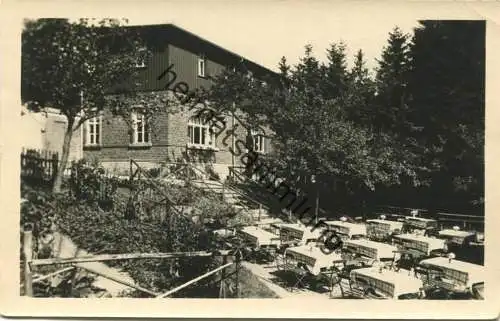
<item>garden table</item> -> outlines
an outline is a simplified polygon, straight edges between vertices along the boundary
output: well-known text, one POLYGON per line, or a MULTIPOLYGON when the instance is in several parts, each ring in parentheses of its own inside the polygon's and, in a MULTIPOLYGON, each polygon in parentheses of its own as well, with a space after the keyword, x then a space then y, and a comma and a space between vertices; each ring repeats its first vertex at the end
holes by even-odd
POLYGON ((418 294, 423 287, 423 283, 420 279, 390 270, 369 267, 369 268, 356 269, 351 271, 350 276, 351 281, 350 283, 351 287, 360 288, 365 296, 368 296, 370 292, 374 291, 374 294, 380 294, 383 298, 396 299, 401 295, 418 294))
POLYGON ((366 236, 366 224, 362 223, 353 223, 341 221, 324 221, 328 228, 335 232, 339 234, 343 240, 350 239, 354 236, 366 236))
POLYGON ((441 239, 423 236, 424 235, 410 234, 402 234, 394 236, 395 239, 399 241, 404 249, 412 249, 417 250, 426 254, 426 255, 430 255, 431 251, 440 250, 445 250, 445 241, 441 239))
POLYGON ((361 239, 357 240, 348 240, 344 241, 344 248, 350 252, 372 259, 382 261, 393 260, 397 260, 400 256, 395 252, 399 249, 395 246, 387 243, 377 242, 365 239, 361 239))

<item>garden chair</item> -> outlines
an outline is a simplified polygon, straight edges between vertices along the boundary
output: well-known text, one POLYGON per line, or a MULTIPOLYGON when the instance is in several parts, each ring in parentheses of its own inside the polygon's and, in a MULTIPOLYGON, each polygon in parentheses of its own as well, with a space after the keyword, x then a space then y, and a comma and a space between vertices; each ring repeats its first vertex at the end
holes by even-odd
POLYGON ((293 274, 295 277, 295 283, 291 287, 290 289, 293 293, 293 289, 301 287, 306 287, 306 278, 311 275, 309 271, 305 265, 301 263, 297 263, 299 264, 295 264, 295 266, 292 270, 293 274))
POLYGON ((316 285, 317 287, 317 283, 322 284, 326 284, 328 288, 329 292, 329 296, 332 297, 332 294, 334 289, 337 284, 341 290, 341 294, 343 298, 344 296, 344 291, 342 285, 342 279, 340 276, 341 270, 338 268, 334 266, 330 267, 332 268, 326 269, 321 269, 321 271, 319 275, 315 278, 316 285))
POLYGON ((275 261, 277 270, 286 270, 286 259, 285 255, 286 249, 290 246, 286 245, 282 245, 278 247, 275 254, 275 261))
POLYGON ((302 264, 298 262, 290 256, 286 257, 283 253, 277 259, 277 264, 278 270, 282 271, 286 273, 285 277, 287 278, 287 282, 289 285, 290 291, 300 286, 306 286, 305 281, 306 277, 310 274, 307 268, 305 268, 302 264))

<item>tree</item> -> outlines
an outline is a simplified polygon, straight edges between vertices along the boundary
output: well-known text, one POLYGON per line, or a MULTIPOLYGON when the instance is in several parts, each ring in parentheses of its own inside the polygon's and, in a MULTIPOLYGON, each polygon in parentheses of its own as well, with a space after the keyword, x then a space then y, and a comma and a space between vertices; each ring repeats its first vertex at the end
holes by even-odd
POLYGON ((134 94, 136 70, 134 67, 142 46, 137 36, 124 26, 125 21, 106 19, 99 21, 83 19, 73 22, 63 19, 39 19, 26 21, 22 36, 22 99, 32 111, 50 107, 58 109, 67 119, 67 127, 65 131, 60 164, 53 186, 53 192, 60 192, 63 173, 67 164, 73 131, 77 129, 87 120, 94 117, 105 108, 115 109, 118 105, 108 103, 106 97, 113 91, 134 94))
POLYGON ((348 85, 346 101, 348 117, 351 120, 359 123, 365 126, 371 127, 374 110, 375 84, 371 78, 365 61, 363 52, 361 49, 356 53, 355 58, 354 65, 349 72, 348 77, 348 85))
POLYGON ((327 64, 322 65, 321 69, 324 74, 323 84, 324 96, 328 99, 336 99, 341 100, 345 97, 348 79, 346 56, 345 54, 346 46, 343 42, 331 44, 330 49, 327 49, 327 64))
POLYGON ((389 34, 388 44, 383 50, 381 58, 378 62, 378 67, 376 71, 376 88, 377 100, 376 98, 377 109, 375 115, 375 126, 378 128, 400 134, 409 127, 407 116, 408 112, 409 97, 407 89, 409 66, 410 68, 409 43, 409 35, 405 34, 397 27, 389 34))
POLYGON ((484 197, 484 139, 485 99, 484 95, 485 83, 485 23, 481 21, 421 21, 419 27, 415 29, 411 51, 412 68, 409 88, 412 94, 412 118, 423 130, 418 137, 420 144, 427 147, 422 151, 428 164, 432 164, 432 191, 441 195, 441 199, 449 199, 447 206, 455 204, 457 199, 465 199, 476 202, 482 202, 484 197))
POLYGON ((278 177, 285 179, 288 185, 301 188, 306 178, 316 175, 318 184, 313 188, 330 188, 337 179, 346 181, 353 190, 365 189, 372 190, 379 184, 387 185, 397 184, 403 175, 416 179, 412 164, 406 161, 404 149, 400 150, 395 149, 391 136, 345 118, 346 101, 342 96, 341 90, 348 91, 349 77, 344 67, 341 49, 334 54, 330 49, 331 63, 322 66, 313 55, 311 46, 306 46, 304 55, 295 67, 288 69, 283 58, 280 63, 283 79, 287 79, 289 86, 273 83, 262 87, 259 82, 233 72, 217 78, 210 90, 208 100, 212 101, 214 106, 224 106, 231 100, 249 119, 260 120, 272 130, 274 153, 265 157, 266 165, 275 170, 278 177), (334 96, 331 91, 324 88, 335 88, 339 94, 334 96), (227 97, 232 90, 236 90, 238 95, 227 97), (283 70, 288 70, 285 78, 283 70))

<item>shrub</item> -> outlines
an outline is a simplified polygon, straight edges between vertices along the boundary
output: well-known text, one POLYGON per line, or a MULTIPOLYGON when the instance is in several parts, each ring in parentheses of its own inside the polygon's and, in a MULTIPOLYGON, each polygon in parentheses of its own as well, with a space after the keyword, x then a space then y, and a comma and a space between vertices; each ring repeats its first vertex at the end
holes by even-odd
MULTIPOLYGON (((162 222, 152 217, 144 217, 140 219, 129 219, 125 217, 127 201, 126 197, 115 197, 115 206, 113 212, 104 212, 97 203, 78 199, 71 194, 59 194, 54 196, 24 187, 21 195, 28 200, 21 207, 21 224, 30 223, 35 225, 34 237, 38 238, 42 231, 52 233, 56 226, 59 231, 68 236, 81 248, 93 253, 139 253, 172 252, 177 251, 184 252, 201 250, 202 246, 211 248, 204 238, 200 237, 203 227, 195 227, 189 217, 178 217, 171 210, 164 214, 169 219, 162 222)), ((158 259, 138 260, 112 261, 105 263, 124 270, 141 286, 160 292, 165 291, 204 273, 216 265, 213 257, 206 258, 190 258, 174 260, 162 260, 158 259)), ((135 292, 134 296, 141 297, 145 295, 135 292)), ((43 296, 47 296, 49 292, 44 292, 43 296)), ((161 210, 166 210, 164 205, 161 210)), ((207 282, 212 279, 208 277, 207 282)))
POLYGON ((206 165, 205 171, 207 172, 209 180, 211 180, 220 181, 220 177, 218 173, 214 170, 212 165, 210 164, 208 165, 206 165))
POLYGON ((160 167, 156 167, 158 168, 151 168, 147 171, 149 176, 153 178, 158 178, 162 172, 162 168, 160 167))
POLYGON ((72 193, 78 200, 85 200, 89 202, 98 202, 101 207, 105 209, 111 209, 113 205, 113 197, 120 182, 118 179, 107 175, 104 169, 97 161, 91 162, 84 159, 72 164, 71 173, 69 184, 72 193))

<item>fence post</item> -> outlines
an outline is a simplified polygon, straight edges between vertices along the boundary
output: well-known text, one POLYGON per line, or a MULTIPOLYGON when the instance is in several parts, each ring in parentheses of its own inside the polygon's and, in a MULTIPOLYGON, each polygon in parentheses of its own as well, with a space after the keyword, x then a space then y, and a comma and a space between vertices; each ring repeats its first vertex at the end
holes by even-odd
POLYGON ((235 287, 236 297, 239 298, 240 298, 240 290, 239 283, 240 279, 239 277, 241 261, 241 257, 239 252, 237 252, 236 255, 236 276, 235 287))
POLYGON ((262 204, 260 202, 259 204, 258 219, 259 222, 261 219, 262 204))
POLYGON ((130 159, 129 174, 129 179, 131 183, 132 180, 132 170, 133 172, 132 165, 132 159, 130 159))
MULTIPOLYGON (((52 156, 52 166, 53 170, 52 175, 52 180, 54 180, 56 175, 57 175, 58 171, 58 153, 54 153, 52 156)), ((62 174, 64 174, 63 172, 62 174)))
MULTIPOLYGON (((220 285, 219 298, 226 298, 225 283, 226 285, 226 270, 224 267, 221 272, 221 278, 220 285)), ((225 265, 228 263, 226 254, 224 257, 223 255, 223 260, 222 264, 225 265)))
POLYGON ((32 276, 30 263, 32 259, 33 254, 32 241, 32 233, 33 227, 31 224, 27 224, 24 228, 23 233, 23 242, 24 264, 24 282, 25 296, 32 297, 33 295, 32 280, 32 276))

